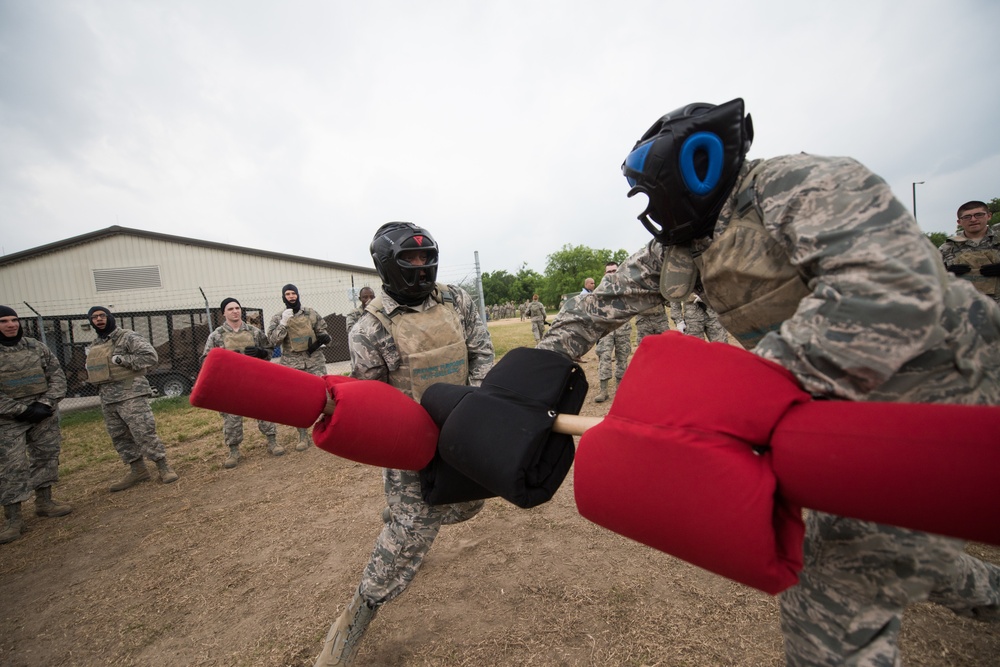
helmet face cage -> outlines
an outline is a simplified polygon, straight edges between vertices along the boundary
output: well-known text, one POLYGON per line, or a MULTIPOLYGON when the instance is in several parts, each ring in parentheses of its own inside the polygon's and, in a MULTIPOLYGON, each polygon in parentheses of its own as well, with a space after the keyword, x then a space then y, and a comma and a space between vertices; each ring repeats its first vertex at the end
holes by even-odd
POLYGON ((370 248, 373 260, 386 292, 398 300, 411 303, 423 300, 433 292, 436 283, 439 249, 433 238, 426 230, 411 223, 395 222, 384 225, 377 231, 370 248), (427 262, 422 265, 411 264, 400 256, 410 250, 419 250, 427 252, 427 262))
POLYGON ((643 135, 623 163, 622 170, 630 186, 629 197, 641 192, 648 196, 649 204, 638 218, 653 236, 666 245, 685 244, 696 238, 710 234, 723 204, 737 177, 752 139, 752 124, 749 116, 744 116, 742 98, 717 106, 701 103, 688 105, 663 116, 643 135))

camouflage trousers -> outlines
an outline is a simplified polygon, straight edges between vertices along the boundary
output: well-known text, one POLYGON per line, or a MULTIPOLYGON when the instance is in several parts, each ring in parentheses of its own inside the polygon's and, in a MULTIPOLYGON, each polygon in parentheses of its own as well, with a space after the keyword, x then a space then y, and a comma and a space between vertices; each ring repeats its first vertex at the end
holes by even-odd
POLYGON ((129 464, 145 457, 155 462, 166 458, 164 445, 157 435, 155 420, 147 397, 137 397, 109 404, 101 404, 107 431, 114 447, 124 463, 129 464))
POLYGON ((809 512, 804 550, 804 566, 798 585, 780 594, 781 622, 788 665, 817 665, 886 666, 901 665, 897 642, 904 608, 921 600, 938 603, 960 615, 985 620, 1000 620, 1000 568, 965 554, 963 542, 941 536, 814 512, 809 512))
POLYGON ((484 506, 483 500, 444 505, 428 505, 422 498, 419 472, 390 469, 385 469, 383 473, 386 499, 392 515, 391 520, 385 524, 363 573, 360 588, 361 596, 372 605, 388 602, 400 595, 415 577, 419 568, 435 539, 442 525, 459 523, 475 516, 484 506))
POLYGON ((26 501, 34 489, 51 485, 58 480, 58 468, 61 440, 58 412, 35 425, 0 417, 0 505, 9 505, 26 501))
POLYGON ((631 326, 626 324, 599 339, 596 346, 596 352, 599 360, 598 373, 598 380, 610 380, 613 374, 616 380, 620 382, 626 370, 631 352, 631 326), (612 368, 612 356, 615 364, 614 374, 612 368))
POLYGON ((532 332, 535 339, 536 343, 539 342, 544 335, 544 320, 531 319, 532 328, 532 332))
POLYGON ((728 342, 728 334, 720 322, 717 314, 706 302, 684 304, 684 321, 686 325, 685 333, 713 342, 728 342))
POLYGON ((283 365, 310 373, 321 377, 327 375, 325 358, 321 349, 318 349, 310 355, 305 352, 284 352, 279 359, 279 363, 283 365))
MULTIPOLYGON (((244 436, 243 431, 243 424, 244 418, 239 415, 235 415, 224 413, 220 413, 223 419, 223 429, 224 441, 227 446, 232 446, 241 444, 244 436)), ((258 429, 263 435, 268 436, 276 435, 277 431, 275 423, 257 420, 258 429)))
POLYGON ((636 338, 636 346, 638 347, 644 337, 648 335, 657 335, 669 330, 669 319, 665 313, 649 316, 641 316, 637 317, 635 322, 636 338))

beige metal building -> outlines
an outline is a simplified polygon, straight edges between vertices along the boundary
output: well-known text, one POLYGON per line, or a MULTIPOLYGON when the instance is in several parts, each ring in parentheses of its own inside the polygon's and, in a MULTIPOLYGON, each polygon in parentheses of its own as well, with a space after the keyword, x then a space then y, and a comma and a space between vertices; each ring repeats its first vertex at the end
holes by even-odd
POLYGON ((172 394, 188 391, 197 371, 197 359, 210 329, 222 322, 218 304, 226 297, 236 297, 248 313, 248 321, 264 329, 272 316, 284 309, 280 290, 287 282, 297 285, 302 303, 325 316, 333 342, 325 348, 328 362, 347 360, 345 315, 357 306, 356 293, 364 286, 378 287, 380 281, 373 267, 363 267, 115 226, 0 258, 0 304, 12 306, 24 321, 27 335, 43 339, 59 356, 70 378, 70 394, 88 392, 82 381, 82 349, 95 337, 85 316, 91 305, 107 306, 122 325, 150 339, 160 352, 161 365, 149 378, 162 392, 172 394))

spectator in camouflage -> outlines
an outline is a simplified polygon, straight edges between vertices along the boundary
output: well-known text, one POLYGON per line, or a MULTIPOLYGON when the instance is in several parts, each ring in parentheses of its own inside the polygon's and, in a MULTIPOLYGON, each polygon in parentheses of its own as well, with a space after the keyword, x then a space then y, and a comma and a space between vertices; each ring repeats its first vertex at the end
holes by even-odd
POLYGON ((12 308, 0 305, 0 504, 4 506, 5 520, 0 535, 0 545, 20 538, 23 528, 21 506, 34 490, 36 515, 46 517, 64 516, 72 511, 72 506, 52 499, 51 487, 58 481, 58 468, 61 445, 58 404, 66 392, 66 377, 57 359, 47 346, 32 338, 24 336, 18 316, 12 308))
MULTIPOLYGON (((621 381, 627 368, 628 362, 631 352, 631 338, 632 328, 629 319, 619 326, 599 339, 596 348, 599 364, 598 370, 599 388, 598 394, 594 397, 594 402, 601 403, 609 399, 608 386, 613 375, 617 384, 621 381)), ((613 261, 607 263, 605 267, 605 276, 602 283, 617 272, 619 265, 613 261)))
POLYGON ((670 329, 669 320, 663 305, 658 305, 637 315, 635 322, 636 336, 636 345, 637 349, 645 336, 660 334, 670 329))
MULTIPOLYGON (((273 350, 265 334, 258 328, 244 321, 241 303, 233 297, 227 297, 221 303, 220 307, 225 321, 209 335, 203 351, 202 362, 212 349, 220 347, 263 360, 269 360, 273 350)), ((224 468, 231 469, 237 467, 240 457, 239 447, 243 440, 243 416, 221 413, 223 420, 224 443, 229 447, 229 454, 223 464, 224 468)), ((257 420, 258 429, 266 438, 269 453, 275 456, 282 456, 285 449, 276 441, 277 429, 274 423, 261 420, 257 420)))
POLYGON ((119 328, 111 311, 103 306, 93 306, 87 314, 98 338, 86 349, 86 368, 89 382, 97 386, 107 431, 118 454, 130 470, 124 478, 110 486, 111 492, 122 491, 150 478, 144 457, 155 463, 163 483, 172 483, 179 477, 168 464, 164 446, 157 433, 155 419, 148 401, 153 392, 145 376, 147 371, 157 366, 158 356, 154 347, 134 331, 119 328))
MULTIPOLYGON (((425 387, 438 382, 478 386, 493 364, 494 352, 488 330, 479 316, 475 301, 461 286, 436 284, 438 247, 427 231, 410 223, 389 223, 380 228, 373 239, 371 253, 383 283, 379 296, 369 305, 378 313, 366 312, 351 331, 350 344, 355 361, 352 377, 390 383, 418 401, 425 387)), ((484 505, 483 500, 432 506, 423 501, 418 471, 386 469, 383 473, 387 509, 383 512, 384 524, 352 602, 329 631, 317 666, 351 664, 364 631, 380 606, 398 597, 409 586, 442 526, 464 521, 476 515, 484 505)))
POLYGON ((938 248, 948 271, 972 283, 977 290, 1000 303, 1000 234, 988 223, 991 216, 987 204, 981 201, 971 201, 964 204, 958 209, 957 223, 961 230, 949 238, 938 248))
MULTIPOLYGON (((279 363, 286 366, 307 372, 320 377, 326 375, 326 360, 321 348, 332 341, 328 333, 326 321, 314 310, 302 305, 297 287, 293 284, 286 284, 282 289, 282 300, 286 307, 283 311, 273 316, 267 329, 267 339, 272 346, 280 346, 281 352, 279 363)), ((304 451, 309 448, 311 441, 308 436, 308 429, 298 428, 298 442, 294 448, 298 451, 304 451)))
POLYGON ((537 343, 541 339, 544 334, 544 328, 546 321, 546 311, 544 305, 540 302, 537 294, 534 294, 530 303, 529 301, 526 311, 526 316, 530 319, 532 326, 532 332, 537 343))
MULTIPOLYGON (((1000 405, 1000 308, 966 281, 949 277, 936 250, 883 180, 853 159, 800 154, 750 162, 744 160, 753 133, 741 99, 720 106, 693 104, 662 117, 638 143, 622 165, 633 194, 646 194, 650 203, 640 219, 655 239, 629 259, 588 298, 560 315, 538 347, 579 357, 604 333, 665 300, 682 301, 700 274, 709 301, 732 336, 755 353, 784 366, 816 397, 840 400, 948 403, 975 405, 1000 405)), ((1000 568, 968 555, 960 540, 809 511, 801 583, 780 595, 781 619, 788 665, 900 665, 898 637, 904 609, 925 599, 979 620, 996 620, 1000 611, 1000 568)))

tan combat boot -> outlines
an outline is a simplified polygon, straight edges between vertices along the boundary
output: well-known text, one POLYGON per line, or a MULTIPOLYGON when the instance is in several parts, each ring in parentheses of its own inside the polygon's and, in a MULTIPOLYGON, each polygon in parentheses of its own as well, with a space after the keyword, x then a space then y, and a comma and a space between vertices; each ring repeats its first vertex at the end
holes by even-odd
POLYGON ((21 503, 16 503, 4 506, 6 520, 4 528, 0 534, 0 544, 5 544, 13 541, 19 538, 22 533, 23 523, 21 513, 21 503))
POLYGON ((295 446, 296 451, 304 451, 309 448, 311 442, 310 442, 308 430, 303 428, 298 428, 299 441, 295 446))
POLYGON ((155 461, 162 483, 167 484, 174 482, 178 479, 178 475, 169 465, 165 458, 155 461))
POLYGON ((239 445, 231 445, 229 448, 229 455, 223 463, 223 468, 231 469, 236 467, 240 458, 239 445))
POLYGON ((316 661, 314 667, 346 667, 352 664, 361 640, 369 624, 377 613, 379 606, 371 606, 361 597, 359 589, 355 594, 350 604, 331 627, 326 637, 323 649, 316 661))
POLYGON ((110 486, 110 492, 116 492, 125 490, 139 483, 150 479, 150 474, 145 464, 141 458, 130 463, 130 471, 124 478, 110 486))
POLYGON ((276 439, 276 435, 267 435, 267 445, 268 451, 271 455, 276 456, 282 456, 285 452, 284 448, 278 443, 276 439))
POLYGON ((72 512, 72 508, 69 504, 60 502, 52 498, 52 491, 51 486, 47 486, 35 489, 35 512, 37 516, 46 517, 57 517, 66 515, 72 512))
POLYGON ((594 399, 594 402, 601 403, 609 399, 608 392, 608 380, 600 380, 600 390, 598 394, 594 399))

